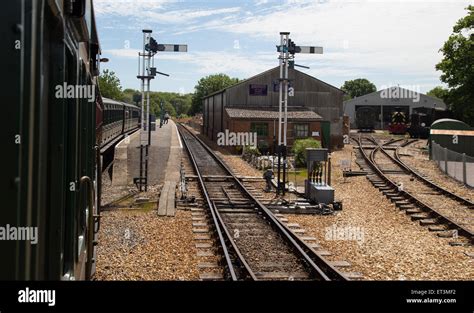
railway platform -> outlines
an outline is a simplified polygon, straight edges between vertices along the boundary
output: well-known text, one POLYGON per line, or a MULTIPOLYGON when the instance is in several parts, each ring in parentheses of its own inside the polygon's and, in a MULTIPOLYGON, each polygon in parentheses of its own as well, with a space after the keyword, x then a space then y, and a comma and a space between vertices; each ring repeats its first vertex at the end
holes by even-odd
MULTIPOLYGON (((148 175, 148 185, 163 185, 158 207, 158 215, 174 216, 175 212, 174 200, 175 194, 175 188, 179 180, 179 174, 182 146, 175 124, 171 119, 167 124, 163 124, 161 128, 157 127, 156 130, 151 132, 151 144, 149 148, 148 175)), ((115 149, 112 184, 116 186, 134 186, 134 178, 140 177, 140 132, 138 131, 120 142, 115 149)))

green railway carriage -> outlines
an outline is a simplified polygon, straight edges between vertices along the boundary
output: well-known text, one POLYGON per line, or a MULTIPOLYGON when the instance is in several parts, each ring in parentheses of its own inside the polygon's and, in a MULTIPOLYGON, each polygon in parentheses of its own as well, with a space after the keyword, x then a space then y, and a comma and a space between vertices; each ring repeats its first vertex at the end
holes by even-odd
POLYGON ((3 3, 1 13, 1 36, 4 43, 0 51, 4 73, 2 81, 3 109, 5 117, 1 134, 4 145, 4 169, 0 181, 2 193, 2 208, 0 212, 0 230, 22 229, 30 230, 29 240, 9 238, 4 233, 0 245, 2 256, 0 260, 0 280, 66 280, 90 278, 94 271, 93 252, 94 216, 97 205, 96 187, 99 169, 97 144, 100 140, 102 106, 96 79, 99 72, 99 45, 91 0, 12 0, 3 3), (88 87, 87 97, 75 95, 70 97, 68 93, 58 96, 58 86, 88 87), (37 229, 36 243, 31 240, 37 229))
POLYGON ((101 135, 101 146, 105 146, 115 141, 123 135, 132 131, 139 127, 140 110, 137 106, 130 104, 106 98, 103 98, 104 110, 103 125, 101 135))

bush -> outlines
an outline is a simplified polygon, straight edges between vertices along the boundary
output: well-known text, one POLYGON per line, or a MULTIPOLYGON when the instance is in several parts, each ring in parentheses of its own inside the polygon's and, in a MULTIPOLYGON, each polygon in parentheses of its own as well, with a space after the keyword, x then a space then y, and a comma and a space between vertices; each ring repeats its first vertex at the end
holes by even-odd
POLYGON ((312 138, 309 138, 305 139, 300 139, 295 141, 292 148, 292 152, 294 153, 296 164, 298 166, 306 166, 306 149, 309 148, 321 148, 321 142, 312 138))
POLYGON ((243 158, 246 159, 250 159, 250 157, 254 155, 258 157, 258 156, 262 155, 257 147, 248 145, 243 147, 243 158))

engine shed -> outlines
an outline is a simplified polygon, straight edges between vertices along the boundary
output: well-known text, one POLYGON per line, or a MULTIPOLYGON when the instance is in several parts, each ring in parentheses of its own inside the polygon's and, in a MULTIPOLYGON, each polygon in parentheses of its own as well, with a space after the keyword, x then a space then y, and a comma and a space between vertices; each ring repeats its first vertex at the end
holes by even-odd
MULTIPOLYGON (((217 141, 218 135, 226 131, 241 132, 257 132, 259 145, 269 147, 270 152, 274 152, 274 141, 278 139, 279 66, 269 70, 209 95, 203 99, 203 133, 213 141, 217 141)), ((295 69, 289 69, 289 87, 294 88, 294 95, 288 97, 288 124, 287 143, 290 148, 295 139, 311 137, 321 141, 323 146, 331 149, 343 147, 342 129, 343 125, 343 114, 342 105, 343 91, 314 77, 295 69)))
POLYGON ((446 104, 441 100, 421 93, 417 91, 397 86, 393 86, 349 100, 344 101, 343 106, 345 115, 349 116, 351 128, 358 128, 358 115, 365 119, 362 124, 366 124, 371 123, 371 128, 376 129, 388 129, 391 119, 392 112, 399 111, 404 113, 407 118, 412 114, 416 112, 426 112, 427 110, 446 111, 446 104), (357 114, 358 109, 367 110, 367 108, 372 111, 370 115, 365 112, 362 114, 357 114), (367 120, 369 115, 371 119, 367 120))

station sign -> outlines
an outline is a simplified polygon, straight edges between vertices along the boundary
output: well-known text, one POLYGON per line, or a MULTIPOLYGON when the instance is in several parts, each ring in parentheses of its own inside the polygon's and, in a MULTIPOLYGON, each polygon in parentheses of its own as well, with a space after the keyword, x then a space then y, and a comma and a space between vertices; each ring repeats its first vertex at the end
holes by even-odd
POLYGON ((249 95, 254 96, 267 96, 268 90, 267 85, 259 84, 249 84, 249 95))

